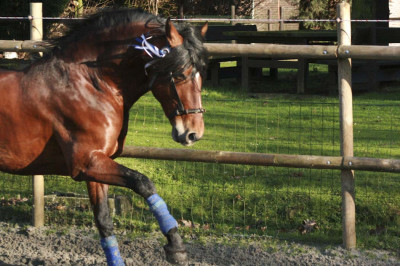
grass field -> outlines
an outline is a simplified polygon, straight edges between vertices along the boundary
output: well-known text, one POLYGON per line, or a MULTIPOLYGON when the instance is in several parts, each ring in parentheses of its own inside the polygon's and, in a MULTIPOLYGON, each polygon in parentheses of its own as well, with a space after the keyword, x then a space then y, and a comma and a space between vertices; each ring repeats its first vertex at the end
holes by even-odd
MULTIPOLYGON (((160 194, 166 201, 175 217, 182 221, 182 230, 188 234, 259 234, 300 241, 334 244, 341 244, 341 216, 340 171, 198 163, 120 158, 118 161, 149 176, 156 184, 160 194), (312 232, 300 233, 304 220, 315 220, 317 225, 312 232)), ((203 94, 204 107, 208 110, 205 116, 206 131, 204 139, 188 149, 218 150, 250 152, 340 156, 339 127, 339 111, 337 96, 317 88, 320 80, 324 80, 325 70, 316 65, 313 74, 315 81, 310 85, 320 93, 311 95, 281 94, 270 94, 269 89, 274 83, 267 80, 260 81, 256 90, 267 94, 255 98, 241 92, 236 80, 227 80, 219 89, 212 89, 206 85, 203 94)), ((400 174, 395 174, 357 171, 356 175, 356 197, 358 246, 362 247, 398 250, 400 246, 400 174)), ((400 159, 400 87, 396 86, 386 87, 380 92, 359 94, 354 97, 354 148, 356 156, 400 159)), ((171 128, 160 107, 151 94, 146 94, 131 110, 127 145, 173 148, 184 148, 171 140, 170 132, 171 128)), ((113 217, 118 228, 131 230, 136 233, 155 230, 158 226, 147 210, 143 200, 126 189, 112 188, 110 195, 127 195, 133 202, 131 213, 113 217)), ((88 206, 77 204, 68 208, 57 209, 57 202, 47 206, 47 223, 94 225, 88 206)), ((15 198, 18 193, 23 197, 30 195, 30 178, 18 177, 3 174, 0 178, 0 192, 7 198, 15 198)), ((46 194, 57 192, 70 192, 85 194, 86 184, 73 182, 65 177, 46 177, 46 194)), ((29 220, 29 200, 27 204, 17 204, 1 207, 4 220, 29 220)), ((290 94, 294 74, 288 71, 282 76, 290 94)))

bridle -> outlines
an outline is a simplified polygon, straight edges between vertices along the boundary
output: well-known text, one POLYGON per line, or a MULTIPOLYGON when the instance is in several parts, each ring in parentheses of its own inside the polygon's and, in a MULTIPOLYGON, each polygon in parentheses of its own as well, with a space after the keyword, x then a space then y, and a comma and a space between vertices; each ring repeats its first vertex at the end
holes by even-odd
MULTIPOLYGON (((146 37, 144 34, 134 40, 141 45, 135 44, 131 44, 128 46, 138 50, 143 50, 150 58, 158 57, 146 63, 144 67, 144 72, 148 77, 147 69, 159 60, 167 55, 171 51, 169 46, 164 47, 160 49, 156 46, 146 41, 153 37, 146 37)), ((203 108, 187 109, 186 110, 178 94, 174 78, 173 73, 169 73, 168 77, 169 79, 169 87, 171 94, 175 99, 177 103, 177 108, 168 116, 169 120, 177 116, 181 116, 191 114, 205 113, 207 111, 203 108)), ((151 76, 143 94, 151 90, 160 73, 155 73, 151 76)), ((104 62, 108 62, 110 60, 123 58, 124 54, 118 54, 113 56, 109 57, 103 59, 100 63, 104 62)), ((99 59, 95 62, 89 61, 83 63, 92 67, 98 67, 99 63, 99 59)))
MULTIPOLYGON (((135 40, 141 45, 134 44, 129 46, 139 50, 143 50, 148 56, 152 58, 156 57, 161 58, 165 57, 170 51, 170 47, 168 46, 161 48, 161 49, 147 41, 153 37, 147 37, 143 34, 135 40)), ((185 108, 181 100, 177 91, 173 75, 172 73, 169 73, 169 86, 171 94, 175 99, 177 103, 177 108, 168 116, 169 120, 177 116, 187 115, 190 114, 205 113, 205 109, 203 108, 189 109, 185 109, 185 108)), ((146 92, 151 90, 157 78, 159 73, 155 73, 150 79, 148 84, 146 88, 146 92)), ((150 66, 157 62, 160 59, 154 59, 145 64, 145 74, 148 75, 147 70, 150 66)))
POLYGON ((174 79, 171 72, 170 77, 170 85, 169 83, 170 90, 173 96, 177 102, 177 108, 170 114, 168 118, 171 119, 176 116, 180 116, 190 114, 205 113, 206 110, 204 108, 186 109, 185 109, 183 104, 178 94, 175 83, 174 79))
MULTIPOLYGON (((170 73, 169 76, 169 87, 171 94, 176 101, 177 102, 177 106, 175 110, 168 116, 169 120, 177 116, 192 114, 204 113, 207 111, 203 108, 187 109, 186 110, 180 98, 176 87, 174 78, 172 73, 170 73)), ((150 80, 146 89, 147 91, 145 92, 152 90, 152 88, 158 76, 158 73, 155 73, 150 80)))

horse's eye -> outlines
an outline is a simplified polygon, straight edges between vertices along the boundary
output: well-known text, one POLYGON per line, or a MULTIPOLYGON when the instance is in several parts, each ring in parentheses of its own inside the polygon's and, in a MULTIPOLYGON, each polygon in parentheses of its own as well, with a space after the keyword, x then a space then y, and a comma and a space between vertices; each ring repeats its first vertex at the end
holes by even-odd
POLYGON ((181 82, 185 81, 187 78, 184 74, 179 74, 181 75, 177 75, 175 78, 178 83, 181 82))

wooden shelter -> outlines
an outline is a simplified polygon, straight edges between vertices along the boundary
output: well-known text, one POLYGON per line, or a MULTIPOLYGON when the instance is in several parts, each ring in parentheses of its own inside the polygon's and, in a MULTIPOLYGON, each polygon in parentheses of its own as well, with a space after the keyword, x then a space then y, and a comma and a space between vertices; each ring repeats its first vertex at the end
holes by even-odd
MULTIPOLYGON (((392 26, 400 26, 399 24, 389 23, 387 20, 391 18, 398 18, 400 15, 400 1, 396 0, 352 0, 352 19, 371 20, 379 20, 376 22, 352 22, 352 28, 353 34, 352 43, 359 45, 387 45, 395 43, 400 43, 400 29, 392 26)), ((380 84, 384 82, 400 81, 400 61, 387 61, 383 60, 375 61, 363 61, 353 60, 353 82, 359 84, 359 89, 364 90, 370 90, 379 88, 380 84)))
MULTIPOLYGON (((293 0, 252 0, 253 6, 252 19, 289 19, 295 16, 299 13, 298 7, 293 0)), ((268 24, 262 23, 256 23, 258 31, 266 31, 289 30, 299 30, 299 23, 293 23, 288 24, 278 23, 268 24)))

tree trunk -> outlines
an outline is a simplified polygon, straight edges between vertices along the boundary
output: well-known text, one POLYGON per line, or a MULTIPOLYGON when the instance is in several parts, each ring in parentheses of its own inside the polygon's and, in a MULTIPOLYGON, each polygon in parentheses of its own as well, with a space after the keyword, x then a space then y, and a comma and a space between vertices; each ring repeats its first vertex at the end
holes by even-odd
POLYGON ((178 4, 178 9, 179 7, 178 14, 179 12, 179 16, 182 20, 184 17, 184 2, 185 2, 184 0, 180 0, 178 4))

